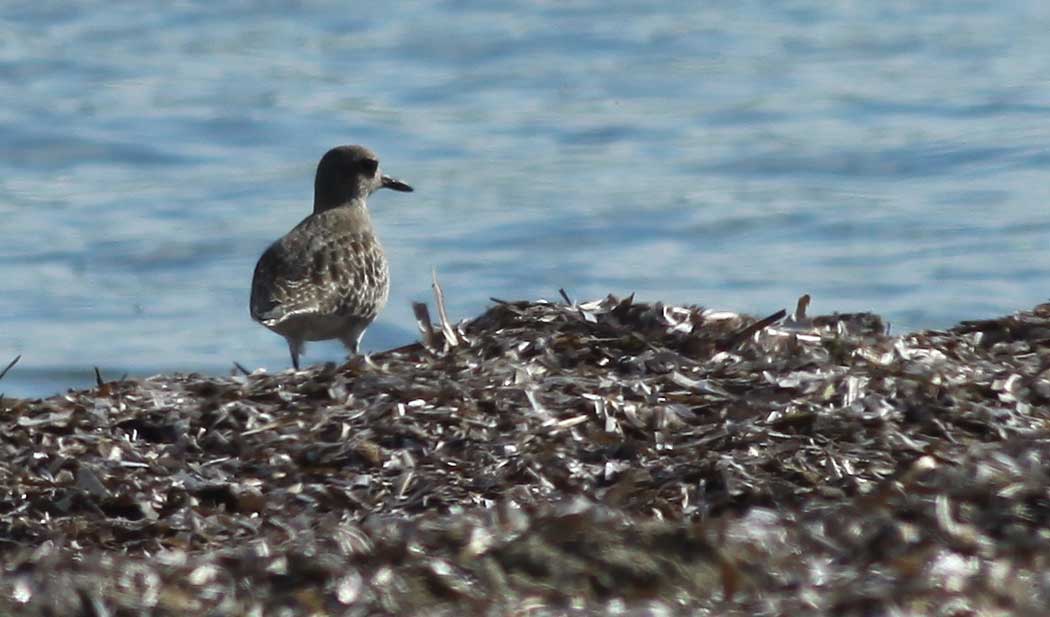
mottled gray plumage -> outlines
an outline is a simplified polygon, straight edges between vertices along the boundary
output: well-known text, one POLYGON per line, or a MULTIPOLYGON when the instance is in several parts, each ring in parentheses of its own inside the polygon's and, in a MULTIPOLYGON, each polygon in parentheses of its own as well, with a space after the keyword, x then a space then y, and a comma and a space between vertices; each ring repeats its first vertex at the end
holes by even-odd
POLYGON ((376 235, 366 205, 366 198, 379 187, 411 192, 409 185, 379 173, 378 156, 363 146, 339 146, 323 156, 316 170, 314 212, 267 249, 257 263, 252 284, 250 308, 252 318, 287 339, 294 368, 299 369, 299 357, 306 341, 338 339, 353 353, 357 353, 361 336, 386 303, 389 289, 388 264, 376 235))

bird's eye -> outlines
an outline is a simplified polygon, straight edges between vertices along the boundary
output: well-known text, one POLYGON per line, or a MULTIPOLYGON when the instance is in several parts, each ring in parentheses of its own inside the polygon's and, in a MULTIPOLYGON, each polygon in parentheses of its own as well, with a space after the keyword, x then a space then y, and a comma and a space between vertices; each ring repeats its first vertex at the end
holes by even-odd
POLYGON ((369 175, 374 175, 378 168, 378 161, 374 159, 370 159, 366 158, 361 161, 361 166, 364 172, 369 175))

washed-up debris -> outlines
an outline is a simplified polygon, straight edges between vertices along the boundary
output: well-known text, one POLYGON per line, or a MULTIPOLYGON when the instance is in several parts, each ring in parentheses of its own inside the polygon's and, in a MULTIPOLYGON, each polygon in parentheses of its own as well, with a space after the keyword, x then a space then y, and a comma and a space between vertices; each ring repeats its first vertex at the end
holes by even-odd
POLYGON ((18 355, 8 363, 0 372, 0 380, 18 363, 21 358, 21 355, 18 355))
POLYGON ((473 321, 431 324, 427 309, 416 307, 424 342, 335 366, 217 378, 193 374, 111 382, 44 400, 0 400, 0 614, 35 615, 695 614, 750 615, 1043 615, 1050 599, 1050 304, 1002 319, 963 323, 953 329, 891 336, 875 314, 806 316, 808 298, 785 320, 782 312, 760 320, 732 313, 616 299, 576 304, 501 301, 473 321))

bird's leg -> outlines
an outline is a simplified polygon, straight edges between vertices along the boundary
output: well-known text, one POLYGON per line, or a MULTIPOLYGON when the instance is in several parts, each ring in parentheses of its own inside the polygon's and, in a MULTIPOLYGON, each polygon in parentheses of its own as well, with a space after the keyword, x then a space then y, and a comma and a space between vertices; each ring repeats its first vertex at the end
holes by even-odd
POLYGON ((357 355, 358 353, 360 341, 364 333, 364 328, 354 328, 349 332, 340 338, 341 341, 347 349, 351 358, 357 355))
POLYGON ((300 370, 299 357, 303 350, 303 341, 291 338, 286 338, 291 356, 293 366, 296 371, 300 370))

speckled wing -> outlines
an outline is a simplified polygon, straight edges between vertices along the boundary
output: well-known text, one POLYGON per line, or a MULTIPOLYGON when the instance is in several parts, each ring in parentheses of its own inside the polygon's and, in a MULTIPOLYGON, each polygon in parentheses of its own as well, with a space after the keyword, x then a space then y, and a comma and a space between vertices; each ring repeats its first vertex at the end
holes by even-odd
POLYGON ((293 317, 354 317, 371 322, 386 302, 388 291, 388 266, 382 250, 369 225, 340 224, 340 212, 331 211, 310 217, 267 249, 258 262, 253 279, 251 298, 251 314, 253 319, 279 331, 281 323, 293 317))

